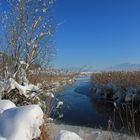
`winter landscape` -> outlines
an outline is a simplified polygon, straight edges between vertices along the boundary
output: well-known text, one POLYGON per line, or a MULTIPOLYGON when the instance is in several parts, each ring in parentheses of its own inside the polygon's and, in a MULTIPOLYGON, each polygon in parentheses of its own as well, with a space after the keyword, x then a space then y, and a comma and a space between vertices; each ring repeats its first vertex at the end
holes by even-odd
POLYGON ((140 50, 140 17, 140 1, 122 0, 65 0, 0 0, 0 140, 140 140, 140 60, 139 54, 140 50))

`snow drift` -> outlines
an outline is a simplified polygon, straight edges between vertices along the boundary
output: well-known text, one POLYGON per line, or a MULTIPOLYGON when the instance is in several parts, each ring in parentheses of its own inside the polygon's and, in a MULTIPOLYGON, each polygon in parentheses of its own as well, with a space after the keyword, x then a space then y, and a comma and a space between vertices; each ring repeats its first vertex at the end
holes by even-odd
POLYGON ((43 122, 43 112, 39 106, 37 105, 31 105, 19 107, 14 107, 14 105, 7 101, 0 100, 0 108, 4 110, 2 114, 0 116, 0 140, 31 140, 40 136, 40 130, 39 128, 43 122), (5 107, 9 105, 6 104, 12 104, 8 106, 10 109, 5 110, 5 107), (10 108, 11 107, 13 108, 10 108))

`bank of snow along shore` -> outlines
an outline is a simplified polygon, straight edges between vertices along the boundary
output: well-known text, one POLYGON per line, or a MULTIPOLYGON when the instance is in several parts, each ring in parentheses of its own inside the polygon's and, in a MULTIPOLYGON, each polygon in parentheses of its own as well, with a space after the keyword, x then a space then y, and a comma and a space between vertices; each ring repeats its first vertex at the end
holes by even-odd
POLYGON ((105 130, 91 128, 85 127, 76 126, 61 124, 57 124, 52 123, 48 124, 50 127, 51 128, 49 134, 50 132, 50 136, 52 140, 60 140, 57 138, 62 138, 62 140, 139 140, 139 138, 137 137, 133 137, 125 134, 113 132, 114 131, 108 131, 110 130, 104 131, 105 130))

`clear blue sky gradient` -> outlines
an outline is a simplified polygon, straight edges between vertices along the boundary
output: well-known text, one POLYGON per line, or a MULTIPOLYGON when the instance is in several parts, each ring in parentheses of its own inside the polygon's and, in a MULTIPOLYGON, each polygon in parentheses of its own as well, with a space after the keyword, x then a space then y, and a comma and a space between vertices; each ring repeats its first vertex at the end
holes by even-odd
POLYGON ((57 51, 57 56, 54 62, 55 66, 68 68, 69 67, 81 67, 85 65, 91 66, 95 69, 101 69, 113 65, 126 62, 133 63, 140 63, 140 0, 57 0, 55 10, 56 21, 60 25, 57 30, 55 37, 55 43, 57 51))
MULTIPOLYGON (((57 55, 53 63, 57 67, 62 67, 66 68, 73 67, 81 67, 86 65, 90 66, 94 69, 102 69, 108 67, 112 65, 123 63, 140 63, 140 0, 56 0, 55 13, 56 22, 61 25, 57 29, 55 36, 55 46, 57 51, 57 55)), ((5 3, 4 9, 8 8, 5 3)), ((2 1, 4 4, 5 0, 2 1)), ((0 30, 1 33, 1 27, 0 30)))

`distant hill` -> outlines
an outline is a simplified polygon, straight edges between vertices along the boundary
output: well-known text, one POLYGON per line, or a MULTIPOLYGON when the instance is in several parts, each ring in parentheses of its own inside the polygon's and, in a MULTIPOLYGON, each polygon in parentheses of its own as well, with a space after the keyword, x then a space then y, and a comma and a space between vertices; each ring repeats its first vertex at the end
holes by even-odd
POLYGON ((104 70, 107 71, 132 71, 136 70, 136 71, 140 70, 140 64, 135 64, 125 63, 121 63, 123 64, 118 64, 107 68, 107 69, 104 70))

